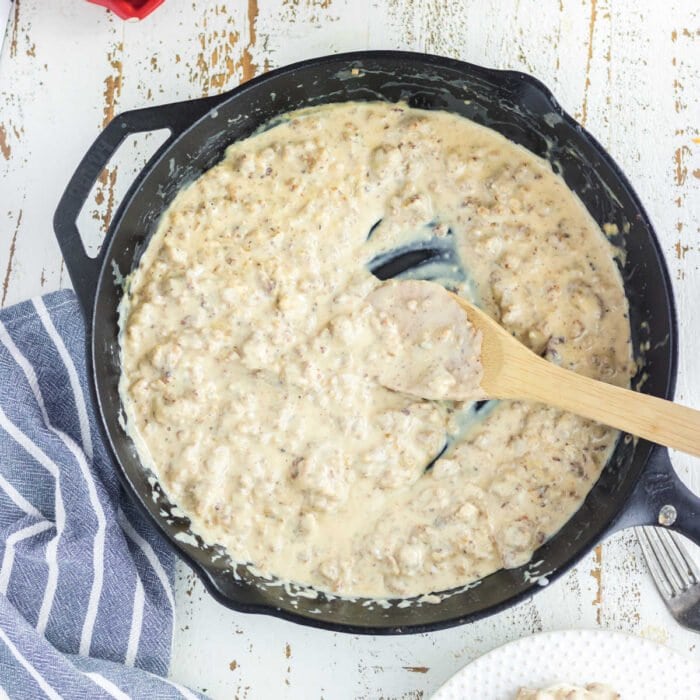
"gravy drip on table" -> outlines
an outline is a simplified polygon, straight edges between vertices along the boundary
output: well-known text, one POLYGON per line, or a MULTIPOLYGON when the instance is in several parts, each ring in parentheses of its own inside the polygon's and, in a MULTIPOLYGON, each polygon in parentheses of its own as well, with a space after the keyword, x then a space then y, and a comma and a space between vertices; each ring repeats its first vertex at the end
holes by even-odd
POLYGON ((400 103, 342 103, 296 112, 277 125, 229 147, 224 160, 179 194, 166 212, 129 284, 122 307, 122 373, 120 390, 129 429, 144 464, 153 470, 170 498, 191 517, 193 530, 209 542, 224 544, 235 561, 252 562, 262 573, 346 595, 374 597, 414 595, 461 586, 504 567, 518 567, 572 516, 600 474, 618 437, 616 431, 543 405, 511 401, 491 402, 478 410, 469 402, 428 401, 382 386, 377 376, 382 357, 375 343, 377 311, 367 298, 383 284, 370 273, 368 263, 389 251, 433 241, 451 248, 459 264, 450 287, 481 307, 536 353, 585 375, 626 387, 633 371, 627 303, 611 246, 580 202, 546 162, 494 132, 457 115, 412 109, 400 103))

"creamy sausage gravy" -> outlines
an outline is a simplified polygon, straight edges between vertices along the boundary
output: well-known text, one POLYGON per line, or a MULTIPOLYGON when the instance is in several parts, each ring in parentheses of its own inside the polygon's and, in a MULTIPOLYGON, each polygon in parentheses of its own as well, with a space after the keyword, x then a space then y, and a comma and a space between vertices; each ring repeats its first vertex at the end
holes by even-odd
POLYGON ((561 684, 544 689, 535 690, 531 689, 521 689, 515 700, 620 700, 620 695, 607 685, 596 683, 591 683, 584 687, 567 684, 561 684))
POLYGON ((617 438, 616 431, 542 405, 510 401, 474 403, 427 400, 391 388, 411 380, 439 399, 459 379, 478 383, 480 364, 471 360, 462 377, 459 363, 434 368, 429 350, 459 340, 478 350, 480 340, 467 329, 461 339, 450 320, 405 329, 395 317, 396 308, 435 310, 437 306, 426 283, 383 284, 368 271, 373 261, 403 246, 440 245, 449 253, 443 272, 425 266, 457 292, 482 307, 525 344, 554 363, 606 381, 626 386, 633 370, 626 300, 611 246, 578 199, 544 161, 492 131, 454 114, 416 110, 402 104, 346 103, 294 112, 279 124, 230 146, 223 161, 181 192, 167 210, 129 283, 121 309, 122 397, 128 428, 143 460, 206 541, 224 545, 235 561, 250 562, 266 574, 346 595, 375 597, 416 595, 463 585, 504 567, 518 567, 572 516, 598 477, 617 438))

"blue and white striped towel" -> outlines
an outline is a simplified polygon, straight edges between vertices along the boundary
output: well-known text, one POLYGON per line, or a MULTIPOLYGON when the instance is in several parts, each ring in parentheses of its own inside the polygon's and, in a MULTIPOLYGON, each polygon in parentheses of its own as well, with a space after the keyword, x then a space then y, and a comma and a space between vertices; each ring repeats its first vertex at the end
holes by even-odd
POLYGON ((195 694, 165 679, 170 659, 174 613, 173 582, 174 555, 124 493, 100 436, 89 396, 86 376, 83 320, 73 292, 62 291, 0 311, 0 698, 196 698, 195 694))

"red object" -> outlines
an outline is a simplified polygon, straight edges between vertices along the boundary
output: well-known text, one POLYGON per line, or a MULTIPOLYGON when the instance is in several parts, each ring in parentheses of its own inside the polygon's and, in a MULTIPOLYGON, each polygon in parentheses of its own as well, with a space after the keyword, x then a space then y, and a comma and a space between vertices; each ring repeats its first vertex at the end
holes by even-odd
POLYGON ((107 8, 123 19, 143 19, 165 1, 163 0, 87 0, 90 2, 107 8))

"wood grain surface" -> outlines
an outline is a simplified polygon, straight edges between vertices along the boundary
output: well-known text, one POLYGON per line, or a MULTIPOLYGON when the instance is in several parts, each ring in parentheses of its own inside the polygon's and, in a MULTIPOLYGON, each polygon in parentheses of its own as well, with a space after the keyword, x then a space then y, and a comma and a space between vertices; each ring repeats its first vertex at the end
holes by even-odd
MULTIPOLYGON (((99 131, 120 110, 223 92, 270 68, 317 55, 366 48, 410 49, 452 56, 483 65, 521 70, 534 74, 552 89, 562 105, 596 136, 628 175, 656 226, 674 281, 680 321, 681 351, 677 399, 700 409, 700 8, 696 0, 219 0, 170 0, 142 23, 125 23, 99 7, 77 0, 16 0, 0 60, 0 306, 70 285, 50 226, 55 205, 76 164, 99 131)), ((678 627, 668 615, 645 570, 634 535, 629 530, 610 538, 567 575, 531 600, 483 622, 433 634, 393 638, 355 637, 304 628, 270 618, 232 613, 217 605, 183 564, 177 574, 177 616, 171 676, 217 698, 424 698, 465 663, 499 644, 536 631, 577 627, 618 629, 648 637, 700 659, 699 636, 678 627)), ((89 248, 96 253, 114 211, 127 186, 163 136, 157 133, 132 137, 102 175, 81 216, 81 230, 89 248)), ((695 490, 700 492, 700 462, 676 453, 673 462, 695 490)))

